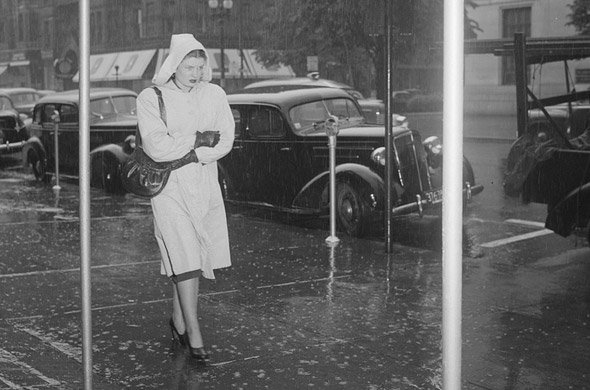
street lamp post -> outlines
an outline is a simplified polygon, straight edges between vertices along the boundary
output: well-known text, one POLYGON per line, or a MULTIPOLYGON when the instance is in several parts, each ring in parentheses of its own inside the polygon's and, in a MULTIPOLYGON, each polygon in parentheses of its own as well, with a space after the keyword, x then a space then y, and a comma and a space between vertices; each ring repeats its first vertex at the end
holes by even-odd
POLYGON ((233 6, 233 0, 225 0, 221 1, 215 0, 208 0, 208 4, 211 9, 215 11, 219 19, 220 25, 220 86, 225 89, 225 61, 224 48, 225 50, 224 29, 225 19, 229 14, 229 12, 233 6))

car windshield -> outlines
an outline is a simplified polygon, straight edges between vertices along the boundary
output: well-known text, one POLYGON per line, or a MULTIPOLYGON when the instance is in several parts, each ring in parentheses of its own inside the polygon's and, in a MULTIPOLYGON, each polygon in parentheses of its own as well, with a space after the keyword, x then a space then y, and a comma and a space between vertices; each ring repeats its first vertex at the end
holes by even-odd
POLYGON ((37 102, 39 98, 37 94, 33 93, 19 93, 17 94, 13 94, 11 97, 13 101, 16 106, 29 105, 33 104, 37 102))
POLYGON ((297 134, 306 134, 318 131, 324 131, 324 124, 326 120, 332 116, 338 117, 340 127, 346 127, 359 124, 363 122, 363 116, 355 104, 349 99, 338 98, 336 99, 326 99, 302 104, 294 107, 290 110, 289 114, 297 134))
POLYGON ((122 114, 135 115, 136 105, 136 98, 133 96, 120 96, 112 98, 106 97, 90 101, 90 110, 93 118, 98 119, 102 119, 110 117, 117 114, 122 114))
POLYGON ((14 110, 14 108, 10 99, 2 96, 0 96, 0 110, 14 110))

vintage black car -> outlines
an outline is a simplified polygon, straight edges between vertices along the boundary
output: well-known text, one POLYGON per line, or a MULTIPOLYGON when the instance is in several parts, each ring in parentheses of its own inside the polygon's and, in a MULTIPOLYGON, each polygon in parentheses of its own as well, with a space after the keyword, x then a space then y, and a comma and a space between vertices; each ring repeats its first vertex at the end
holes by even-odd
POLYGON ((318 72, 311 72, 306 77, 286 78, 271 79, 254 82, 247 85, 240 91, 236 93, 271 93, 297 89, 320 88, 335 88, 343 90, 357 100, 365 117, 366 123, 384 125, 384 105, 382 101, 377 99, 366 99, 361 92, 346 84, 332 80, 320 78, 318 72))
MULTIPOLYGON (((329 150, 325 122, 334 116, 338 118, 340 131, 337 137, 336 160, 336 175, 337 183, 336 206, 339 229, 351 235, 360 236, 367 234, 374 223, 382 223, 385 193, 385 164, 392 164, 394 168, 394 214, 420 212, 441 202, 441 165, 440 145, 434 137, 423 144, 420 134, 403 126, 395 127, 393 137, 393 161, 385 161, 385 127, 366 125, 357 101, 344 91, 336 88, 314 88, 273 93, 235 94, 228 96, 236 124, 236 137, 232 152, 219 161, 220 182, 225 199, 301 214, 326 215, 329 211, 329 150)), ((465 197, 479 193, 484 187, 476 185, 472 167, 468 161, 464 160, 465 197)))
POLYGON ((2 143, 7 143, 12 144, 27 140, 29 135, 27 128, 23 120, 24 117, 18 113, 10 97, 5 94, 0 92, 0 139, 2 139, 2 143))
MULTIPOLYGON (((90 142, 91 186, 105 189, 110 192, 121 191, 119 172, 119 165, 127 160, 134 147, 134 136, 137 124, 136 111, 136 93, 130 90, 118 88, 92 88, 90 92, 90 142)), ((44 96, 34 107, 33 121, 30 127, 31 136, 23 149, 23 160, 25 164, 31 166, 34 174, 40 180, 48 181, 55 170, 55 129, 58 128, 58 152, 60 177, 77 177, 79 166, 79 90, 73 90, 44 96)))
POLYGON ((29 118, 32 117, 33 108, 36 103, 42 95, 34 88, 20 87, 13 88, 4 88, 0 89, 0 93, 5 93, 3 94, 9 95, 14 105, 16 110, 20 113, 25 115, 29 118))

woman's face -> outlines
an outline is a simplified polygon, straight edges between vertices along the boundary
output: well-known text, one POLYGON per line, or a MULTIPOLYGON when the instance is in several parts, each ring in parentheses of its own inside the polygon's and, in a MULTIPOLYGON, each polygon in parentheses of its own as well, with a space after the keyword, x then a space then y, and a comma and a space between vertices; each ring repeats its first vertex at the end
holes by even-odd
POLYGON ((202 79, 204 71, 205 65, 205 59, 201 57, 186 57, 179 65, 176 71, 175 76, 175 80, 178 85, 185 88, 190 89, 193 87, 202 79))

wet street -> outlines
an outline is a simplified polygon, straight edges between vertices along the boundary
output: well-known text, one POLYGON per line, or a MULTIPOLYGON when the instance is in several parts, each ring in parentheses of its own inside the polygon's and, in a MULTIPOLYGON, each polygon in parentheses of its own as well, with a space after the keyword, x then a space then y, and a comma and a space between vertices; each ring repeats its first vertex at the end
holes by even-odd
MULTIPOLYGON (((216 281, 203 281, 199 312, 205 341, 212 353, 212 364, 205 368, 194 365, 186 351, 173 343, 168 326, 172 291, 166 278, 159 275, 159 256, 148 202, 130 195, 114 196, 92 188, 92 292, 94 389, 285 389, 320 388, 365 389, 440 389, 442 381, 441 340, 442 297, 440 220, 435 216, 399 218, 396 222, 394 253, 386 254, 379 229, 366 240, 340 236, 341 242, 335 249, 326 247, 327 221, 295 221, 287 217, 234 206, 227 208, 233 266, 216 274, 216 281)), ((545 205, 527 205, 503 196, 501 184, 502 157, 508 153, 508 142, 466 142, 464 152, 485 188, 466 209, 464 216, 462 388, 467 389, 590 389, 590 249, 584 237, 563 238, 543 229, 545 205)), ((66 182, 59 196, 4 157, 0 169, 0 321, 0 389, 79 389, 83 387, 81 337, 80 262, 77 185, 66 182)))

